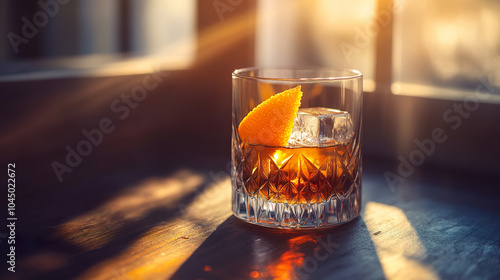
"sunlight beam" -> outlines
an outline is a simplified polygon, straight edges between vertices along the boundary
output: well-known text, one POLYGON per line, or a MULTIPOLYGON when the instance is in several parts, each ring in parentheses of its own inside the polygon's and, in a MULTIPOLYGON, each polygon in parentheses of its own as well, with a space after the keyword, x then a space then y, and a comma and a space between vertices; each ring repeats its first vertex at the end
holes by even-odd
MULTIPOLYGON (((228 207, 231 201, 230 190, 231 183, 230 178, 221 176, 216 179, 208 180, 208 184, 200 190, 194 190, 187 184, 179 184, 178 186, 184 188, 188 192, 192 192, 196 194, 193 200, 184 205, 182 202, 175 205, 180 210, 172 220, 159 223, 142 233, 121 252, 115 256, 92 267, 84 272, 82 279, 96 279, 99 275, 104 279, 116 277, 120 279, 135 279, 139 278, 152 279, 169 279, 191 256, 205 241, 231 214, 228 207), (109 267, 116 267, 116 271, 109 271, 109 267)), ((169 204, 163 190, 156 190, 149 195, 163 198, 164 204, 169 204)), ((189 180, 196 180, 199 174, 193 173, 194 177, 189 180)))
POLYGON ((402 210, 394 206, 373 202, 367 202, 363 216, 384 273, 387 279, 440 279, 432 268, 421 263, 426 256, 426 250, 419 237, 417 232, 411 224, 402 210))

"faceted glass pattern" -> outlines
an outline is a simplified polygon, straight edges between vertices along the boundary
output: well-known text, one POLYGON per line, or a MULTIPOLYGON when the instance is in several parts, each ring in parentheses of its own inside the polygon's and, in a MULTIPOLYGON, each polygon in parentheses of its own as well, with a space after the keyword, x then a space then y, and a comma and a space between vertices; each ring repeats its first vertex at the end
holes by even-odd
POLYGON ((324 202, 334 193, 344 194, 353 182, 353 171, 357 165, 348 166, 351 158, 350 142, 348 145, 339 145, 322 148, 314 148, 310 147, 300 148, 265 147, 266 146, 244 144, 242 149, 243 163, 240 167, 243 174, 243 179, 247 193, 251 196, 258 195, 272 202, 297 203, 309 203, 324 202))
POLYGON ((233 210, 236 216, 248 221, 271 227, 318 227, 346 222, 357 216, 360 210, 361 188, 361 162, 359 145, 357 141, 322 148, 316 147, 291 148, 283 147, 270 147, 258 145, 240 144, 233 141, 233 159, 235 163, 233 172, 233 210))

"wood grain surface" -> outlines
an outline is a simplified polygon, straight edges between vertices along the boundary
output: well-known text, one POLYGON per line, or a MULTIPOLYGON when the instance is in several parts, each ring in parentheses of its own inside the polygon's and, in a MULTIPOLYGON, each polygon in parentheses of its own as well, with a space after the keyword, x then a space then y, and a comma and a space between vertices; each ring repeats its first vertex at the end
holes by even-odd
POLYGON ((267 229, 245 223, 232 216, 230 210, 230 180, 222 171, 215 173, 209 170, 183 168, 166 175, 145 176, 147 172, 134 168, 95 178, 89 177, 67 192, 60 191, 60 198, 54 192, 42 197, 24 195, 18 239, 21 246, 16 274, 1 273, 3 279, 302 279, 498 279, 500 272, 497 267, 500 261, 500 222, 497 217, 500 209, 494 197, 470 192, 448 180, 429 182, 423 180, 407 184, 393 192, 375 167, 366 166, 364 175, 362 216, 350 223, 328 229, 291 231, 267 229), (37 205, 41 199, 53 205, 37 205), (122 185, 118 188, 103 189, 114 185, 122 185), (88 202, 94 206, 83 210, 88 202), (96 199, 102 193, 107 199, 96 199))

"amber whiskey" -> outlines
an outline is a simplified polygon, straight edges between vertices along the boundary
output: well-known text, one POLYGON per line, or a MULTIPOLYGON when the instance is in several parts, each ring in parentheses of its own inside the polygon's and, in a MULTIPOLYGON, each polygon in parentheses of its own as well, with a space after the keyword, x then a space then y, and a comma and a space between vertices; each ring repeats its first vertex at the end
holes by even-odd
POLYGON ((335 195, 344 195, 355 182, 359 163, 359 154, 352 150, 352 141, 327 147, 302 147, 298 148, 278 147, 273 147, 243 143, 241 147, 242 157, 239 163, 243 176, 244 187, 250 197, 259 196, 270 202, 294 204, 317 203, 325 202, 335 195))

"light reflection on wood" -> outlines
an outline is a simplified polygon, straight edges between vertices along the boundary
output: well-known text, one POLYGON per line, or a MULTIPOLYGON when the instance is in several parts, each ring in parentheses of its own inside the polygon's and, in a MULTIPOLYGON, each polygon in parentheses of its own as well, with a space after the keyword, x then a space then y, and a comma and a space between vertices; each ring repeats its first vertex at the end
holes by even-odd
POLYGON ((135 186, 126 190, 101 206, 96 208, 89 212, 74 218, 60 226, 56 231, 59 237, 74 245, 86 250, 96 249, 103 246, 121 232, 121 225, 132 222, 136 222, 146 215, 147 213, 160 208, 173 208, 172 203, 194 190, 196 187, 201 185, 204 179, 202 175, 194 173, 188 170, 182 170, 177 172, 170 177, 165 179, 153 178, 147 179, 135 186))
MULTIPOLYGON (((304 259, 304 253, 299 250, 301 250, 300 245, 306 242, 312 242, 316 243, 316 240, 312 236, 308 235, 294 237, 289 240, 289 248, 286 252, 281 255, 279 259, 268 266, 266 268, 272 278, 277 280, 280 279, 293 279, 297 277, 295 273, 295 269, 302 267, 304 259)), ((268 276, 265 273, 264 276, 268 276)))
POLYGON ((394 279, 440 279, 431 267, 421 264, 421 262, 426 256, 426 250, 417 233, 402 210, 394 206, 373 202, 368 202, 363 215, 366 225, 371 234, 371 237, 386 278, 390 280, 394 279))
POLYGON ((92 211, 76 218, 66 223, 58 229, 61 238, 65 238, 69 242, 86 250, 93 250, 103 246, 127 246, 114 256, 85 271, 78 279, 106 279, 117 277, 122 279, 133 278, 149 279, 170 277, 219 225, 230 216, 230 181, 228 177, 214 182, 199 174, 188 170, 182 170, 165 179, 148 179, 92 211), (126 230, 131 230, 137 233, 136 240, 129 244, 121 244, 122 235, 127 234, 126 230), (194 196, 189 202, 182 199, 186 196, 194 196), (134 228, 124 226, 124 224, 133 224, 134 228), (157 214, 152 218, 148 216, 152 212, 157 214))

